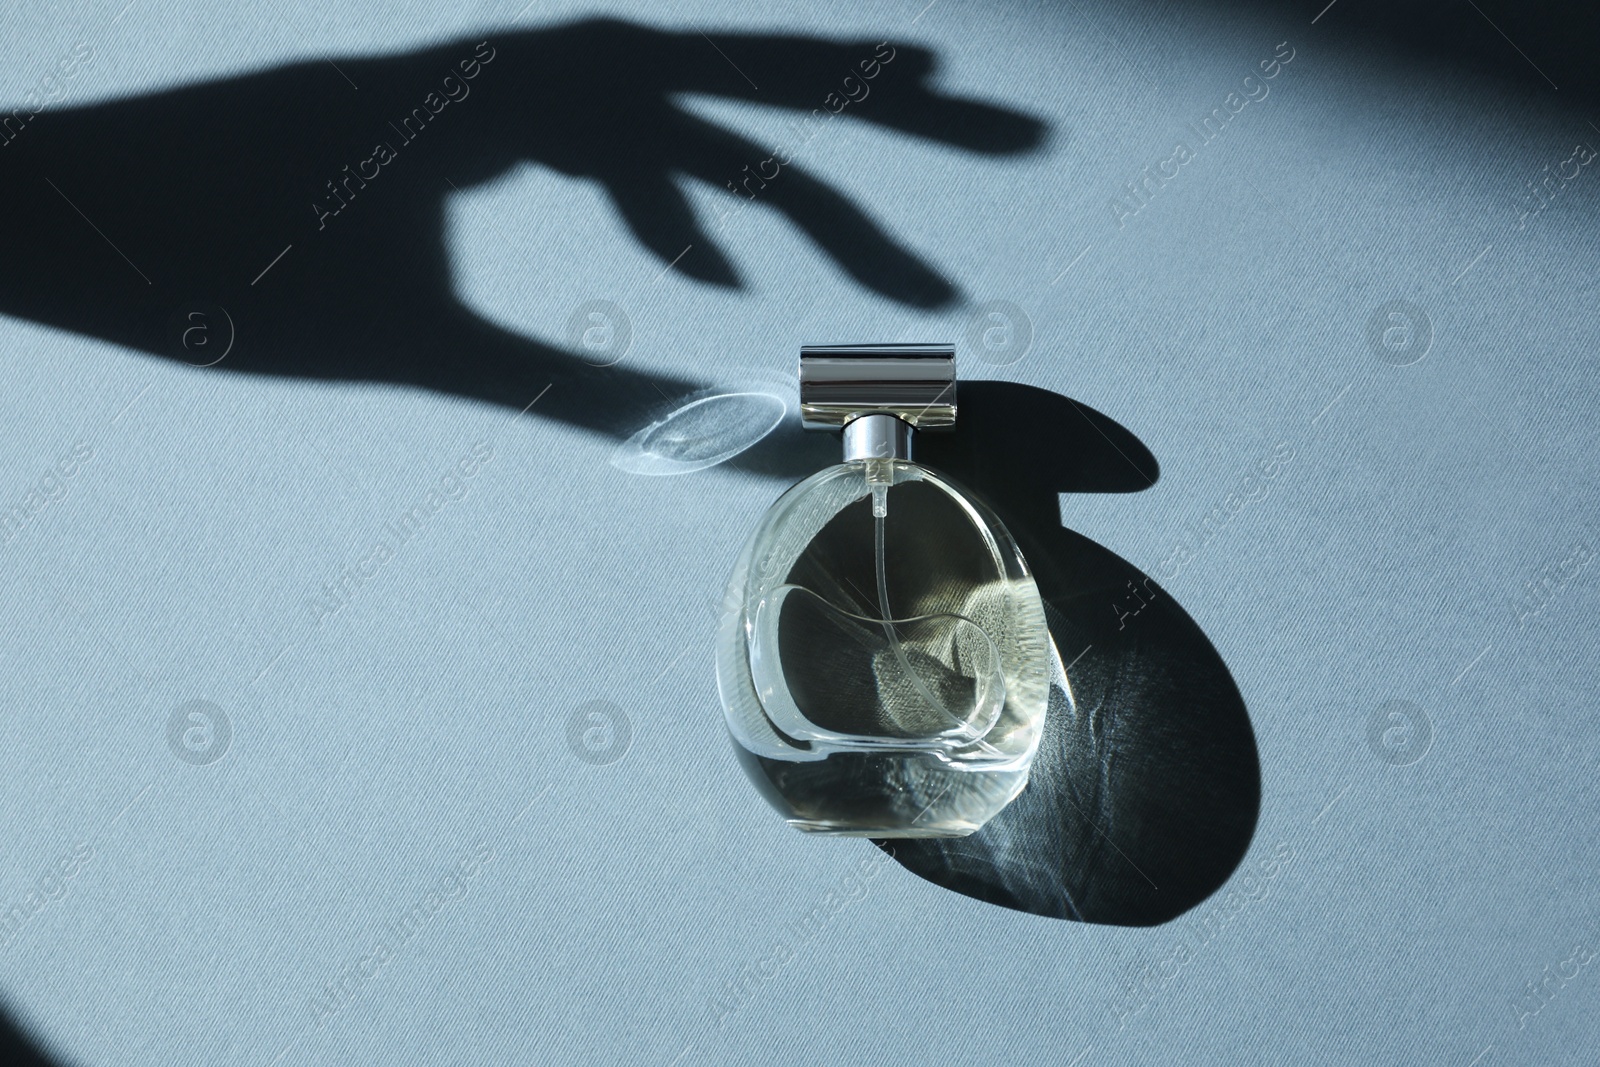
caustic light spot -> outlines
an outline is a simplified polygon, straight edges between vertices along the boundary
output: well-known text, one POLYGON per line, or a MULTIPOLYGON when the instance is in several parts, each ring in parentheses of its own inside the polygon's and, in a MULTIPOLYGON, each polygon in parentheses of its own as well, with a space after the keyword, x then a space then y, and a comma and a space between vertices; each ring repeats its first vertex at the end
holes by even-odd
POLYGON ((611 465, 629 473, 654 476, 684 474, 717 465, 749 449, 777 428, 789 410, 784 397, 762 391, 724 391, 695 395, 626 440, 611 456, 611 465))

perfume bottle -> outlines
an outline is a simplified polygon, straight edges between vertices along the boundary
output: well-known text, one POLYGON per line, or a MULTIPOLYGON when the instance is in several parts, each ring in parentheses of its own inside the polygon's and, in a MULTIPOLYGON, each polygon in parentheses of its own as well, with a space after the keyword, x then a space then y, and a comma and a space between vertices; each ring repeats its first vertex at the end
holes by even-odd
POLYGON ((949 430, 957 417, 954 350, 950 345, 859 345, 802 348, 799 371, 802 424, 808 430, 843 432, 843 461, 791 487, 767 512, 737 563, 722 604, 717 651, 718 686, 729 730, 746 771, 792 827, 815 833, 883 838, 966 836, 1002 810, 1025 787, 1048 705, 1052 658, 1043 605, 1025 559, 1000 520, 977 497, 911 458, 913 432, 949 430))

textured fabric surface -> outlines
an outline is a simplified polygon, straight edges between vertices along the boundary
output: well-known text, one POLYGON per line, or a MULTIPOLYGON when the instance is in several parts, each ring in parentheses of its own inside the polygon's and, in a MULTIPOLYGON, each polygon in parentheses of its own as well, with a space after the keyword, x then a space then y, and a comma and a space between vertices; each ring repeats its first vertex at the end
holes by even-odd
MULTIPOLYGON (((1360 4, 728 4, 211 4, 116 0, 9 9, 0 50, 0 99, 23 110, 1 146, 5 389, 0 395, 0 560, 9 600, 0 617, 0 995, 17 1027, 59 1064, 610 1063, 1592 1063, 1600 1026, 1596 805, 1595 376, 1599 109, 1505 4, 1432 4, 1430 34, 1357 33, 1360 4), (738 768, 720 720, 712 664, 716 606, 737 553, 763 510, 823 447, 654 478, 612 464, 620 438, 662 414, 634 404, 653 381, 732 390, 790 378, 801 343, 954 339, 962 372, 1064 394, 1125 427, 1160 465, 1155 485, 1137 492, 1103 455, 1059 497, 1064 525, 1155 580, 1214 646, 1246 707, 1260 766, 1260 816, 1238 869, 1212 894, 1159 926, 1098 925, 1026 914, 931 885, 865 842, 807 838, 782 826, 738 768), (705 87, 680 99, 686 112, 793 161, 753 202, 729 191, 761 155, 682 187, 726 263, 658 241, 672 198, 621 206, 565 158, 462 174, 410 142, 336 217, 324 182, 366 162, 366 142, 318 140, 379 59, 437 54, 416 103, 473 47, 598 13, 681 34, 768 33, 921 46, 938 57, 931 85, 1043 123, 1037 150, 983 153, 871 116, 869 98, 827 121, 763 105, 761 64, 704 40, 705 87), (498 331, 569 351, 627 320, 616 402, 448 395, 417 376, 378 385, 315 361, 359 343, 398 348, 416 333, 402 314, 442 286, 498 331), (298 369, 266 376, 154 355, 86 292, 163 290, 162 263, 214 264, 243 302, 304 285, 301 322, 238 321, 239 357, 262 337, 298 369), (247 249, 206 243, 268 219, 205 179, 247 152, 309 163, 297 234, 247 249), (829 183, 908 255, 845 269, 773 203, 825 204, 798 176, 829 183), (364 232, 363 212, 427 174, 443 256, 427 261, 402 229, 317 277, 317 240, 364 232), (181 111, 235 119, 173 127, 158 94, 248 74, 290 89, 318 69, 326 102, 181 111), (51 158, 50 122, 79 108, 121 155, 34 177, 15 160, 51 158), (119 169, 148 198, 132 163, 183 173, 204 212, 115 203, 119 169), (342 325, 343 295, 396 265, 393 295, 342 325), (53 203, 65 245, 18 244, 53 203), (142 130, 164 130, 159 159, 136 159, 142 130), (82 286, 38 280, 74 256, 82 286)), ((1118 633, 1162 611, 1110 565, 1085 580, 1118 633)), ((520 103, 540 132, 593 99, 590 86, 543 85, 520 103)), ((172 291, 170 315, 220 342, 230 297, 172 291)), ((499 57, 436 122, 493 112, 499 57)), ((1185 679, 1153 641, 1140 668, 1179 715, 1185 679)), ((600 138, 612 175, 660 166, 633 142, 600 138)), ((1109 826, 1096 863, 1138 827, 1109 826)), ((239 189, 281 193, 269 171, 239 189)))

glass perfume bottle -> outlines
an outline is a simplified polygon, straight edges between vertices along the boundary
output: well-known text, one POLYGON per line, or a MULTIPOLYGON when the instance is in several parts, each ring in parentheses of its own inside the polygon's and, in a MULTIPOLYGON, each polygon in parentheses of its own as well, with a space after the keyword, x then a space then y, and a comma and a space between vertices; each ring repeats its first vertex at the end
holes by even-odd
POLYGON ((791 825, 808 832, 881 838, 966 836, 1003 809, 1025 787, 1047 709, 1052 660, 1043 604, 1026 562, 1001 521, 976 497, 910 457, 913 432, 949 429, 956 418, 954 351, 948 344, 804 347, 800 361, 801 413, 806 430, 843 431, 844 461, 793 486, 767 512, 736 565, 722 606, 716 670, 727 723, 746 771, 791 825))

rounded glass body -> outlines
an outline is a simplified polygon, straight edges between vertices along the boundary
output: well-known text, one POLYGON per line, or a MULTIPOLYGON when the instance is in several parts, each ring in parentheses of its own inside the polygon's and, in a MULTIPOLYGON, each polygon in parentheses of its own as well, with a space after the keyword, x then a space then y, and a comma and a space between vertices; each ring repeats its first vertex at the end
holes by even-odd
POLYGON ((790 489, 771 507, 736 565, 723 605, 717 657, 719 689, 729 728, 747 772, 792 826, 811 832, 884 838, 962 836, 977 830, 1025 787, 1047 708, 1052 662, 1043 605, 1025 561, 1003 524, 982 503, 940 475, 908 460, 855 460, 820 472, 790 489))

